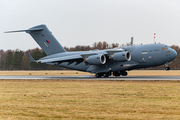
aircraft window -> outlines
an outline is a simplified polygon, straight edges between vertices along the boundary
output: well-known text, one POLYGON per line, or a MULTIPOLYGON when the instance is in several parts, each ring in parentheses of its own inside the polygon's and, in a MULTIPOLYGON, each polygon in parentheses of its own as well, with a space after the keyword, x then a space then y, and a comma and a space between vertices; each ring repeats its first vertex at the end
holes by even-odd
POLYGON ((169 45, 168 48, 168 49, 172 49, 169 45))
POLYGON ((164 48, 163 46, 162 51, 165 50, 165 46, 164 48))
POLYGON ((170 51, 167 51, 167 53, 170 53, 170 51))
POLYGON ((166 50, 169 48, 165 47, 165 51, 166 50))
POLYGON ((141 55, 142 54, 148 54, 148 52, 146 51, 142 51, 141 55))

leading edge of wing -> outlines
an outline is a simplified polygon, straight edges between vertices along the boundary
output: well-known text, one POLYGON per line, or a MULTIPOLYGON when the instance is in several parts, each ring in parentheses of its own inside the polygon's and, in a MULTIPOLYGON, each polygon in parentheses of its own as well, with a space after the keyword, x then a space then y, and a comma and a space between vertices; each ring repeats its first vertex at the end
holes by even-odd
POLYGON ((51 58, 37 60, 37 62, 45 63, 60 62, 66 62, 72 60, 83 59, 89 56, 98 54, 102 54, 107 55, 111 53, 109 52, 114 52, 112 53, 117 52, 122 52, 122 49, 118 50, 107 50, 103 52, 99 53, 94 53, 96 52, 82 54, 74 55, 70 55, 58 57, 53 58, 55 57, 51 58))
POLYGON ((69 55, 71 56, 66 56, 53 58, 49 58, 41 60, 42 59, 38 60, 36 61, 42 63, 46 63, 59 62, 66 62, 72 60, 82 59, 84 58, 80 55, 69 55))

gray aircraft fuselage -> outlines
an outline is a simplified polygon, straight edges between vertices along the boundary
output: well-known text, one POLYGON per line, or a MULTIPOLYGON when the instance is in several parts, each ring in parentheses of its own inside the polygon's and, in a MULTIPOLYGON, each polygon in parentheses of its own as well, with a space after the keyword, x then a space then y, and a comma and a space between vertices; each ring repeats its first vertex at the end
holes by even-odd
MULTIPOLYGON (((144 45, 136 45, 124 47, 122 48, 108 49, 108 51, 119 49, 123 49, 130 52, 131 54, 131 60, 129 61, 122 62, 118 62, 111 60, 106 59, 107 61, 105 64, 101 65, 85 65, 87 64, 83 62, 77 65, 75 65, 76 63, 69 64, 69 62, 66 62, 59 64, 59 66, 71 69, 88 72, 94 73, 103 72, 107 72, 110 70, 113 72, 118 71, 122 71, 135 69, 151 67, 159 66, 172 61, 172 60, 176 58, 177 54, 177 52, 173 49, 166 45, 162 44, 148 44, 144 45)), ((94 51, 89 51, 71 52, 59 53, 52 55, 50 55, 39 60, 41 60, 51 58, 55 58, 60 57, 77 55, 86 54, 105 54, 106 52, 106 50, 98 50, 94 51)))
POLYGON ((44 63, 52 65, 55 65, 71 69, 82 71, 93 73, 96 73, 96 77, 100 77, 102 76, 107 77, 111 75, 113 73, 114 76, 119 76, 121 75, 126 76, 127 74, 126 70, 130 70, 142 68, 152 67, 161 65, 166 64, 165 70, 169 70, 168 63, 175 59, 177 55, 177 52, 170 47, 166 45, 162 44, 156 44, 136 45, 128 46, 120 48, 109 49, 103 50, 81 51, 73 52, 67 52, 62 46, 56 39, 49 30, 46 25, 39 25, 26 30, 10 31, 6 33, 15 32, 24 32, 29 33, 44 51, 45 52, 47 56, 42 58, 38 60, 34 60, 32 56, 28 53, 27 54, 30 60, 30 62, 37 62, 44 63))

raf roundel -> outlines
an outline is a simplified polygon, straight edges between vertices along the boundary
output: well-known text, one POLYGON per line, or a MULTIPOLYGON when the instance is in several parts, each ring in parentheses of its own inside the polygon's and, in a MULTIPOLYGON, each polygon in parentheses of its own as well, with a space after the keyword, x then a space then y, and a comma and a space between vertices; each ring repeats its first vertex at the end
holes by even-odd
POLYGON ((49 40, 46 40, 47 43, 50 43, 49 40))

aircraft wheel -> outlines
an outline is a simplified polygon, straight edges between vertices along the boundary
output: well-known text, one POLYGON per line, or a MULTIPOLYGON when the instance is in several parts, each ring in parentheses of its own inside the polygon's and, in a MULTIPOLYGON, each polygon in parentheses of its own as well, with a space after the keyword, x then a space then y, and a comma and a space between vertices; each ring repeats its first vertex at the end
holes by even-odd
POLYGON ((101 76, 100 72, 99 74, 98 72, 95 76, 96 78, 100 78, 101 76))
POLYGON ((167 71, 170 70, 170 67, 165 67, 166 72, 167 71))
POLYGON ((104 78, 105 77, 109 77, 109 72, 107 73, 103 73, 104 78))
POLYGON ((123 76, 127 76, 128 73, 124 71, 125 72, 121 72, 122 77, 123 76))
POLYGON ((118 77, 120 76, 120 73, 118 72, 113 72, 113 76, 118 77))

